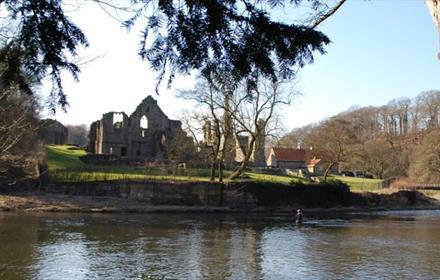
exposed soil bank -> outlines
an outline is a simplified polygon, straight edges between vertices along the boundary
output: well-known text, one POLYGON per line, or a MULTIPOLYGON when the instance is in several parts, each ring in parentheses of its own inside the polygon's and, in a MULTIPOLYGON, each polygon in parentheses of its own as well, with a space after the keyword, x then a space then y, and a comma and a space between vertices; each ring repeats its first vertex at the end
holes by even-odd
POLYGON ((382 209, 427 209, 440 208, 440 202, 417 191, 400 191, 392 193, 351 193, 345 185, 330 184, 310 185, 296 185, 292 186, 252 182, 237 182, 226 184, 203 182, 140 181, 108 181, 104 182, 50 184, 38 190, 31 184, 9 187, 0 186, 0 211, 42 211, 65 212, 137 212, 141 213, 152 212, 290 212, 297 208, 339 211, 362 211, 382 209))
POLYGON ((439 201, 420 196, 420 193, 415 194, 418 198, 412 203, 408 203, 408 193, 414 193, 416 192, 396 193, 392 195, 361 194, 370 200, 372 195, 374 202, 380 197, 381 203, 373 203, 369 206, 362 205, 340 206, 325 208, 316 207, 312 208, 304 207, 300 205, 296 206, 264 207, 256 207, 251 209, 235 208, 224 206, 193 206, 171 205, 153 205, 144 202, 128 199, 109 197, 83 196, 64 195, 60 194, 40 193, 27 192, 25 193, 20 193, 0 194, 0 211, 52 212, 76 212, 107 213, 175 213, 208 212, 228 213, 241 212, 292 212, 301 206, 309 211, 362 211, 385 210, 412 209, 440 209, 439 201))

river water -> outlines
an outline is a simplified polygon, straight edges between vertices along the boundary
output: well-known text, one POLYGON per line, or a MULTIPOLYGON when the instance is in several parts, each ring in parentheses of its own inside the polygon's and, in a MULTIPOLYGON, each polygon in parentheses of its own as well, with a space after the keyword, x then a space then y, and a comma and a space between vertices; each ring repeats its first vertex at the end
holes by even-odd
POLYGON ((395 212, 375 212, 367 214, 305 214, 306 222, 302 227, 295 226, 292 215, 279 215, 167 214, 27 214, 0 213, 0 279, 214 279, 440 279, 440 211, 399 211, 395 212))

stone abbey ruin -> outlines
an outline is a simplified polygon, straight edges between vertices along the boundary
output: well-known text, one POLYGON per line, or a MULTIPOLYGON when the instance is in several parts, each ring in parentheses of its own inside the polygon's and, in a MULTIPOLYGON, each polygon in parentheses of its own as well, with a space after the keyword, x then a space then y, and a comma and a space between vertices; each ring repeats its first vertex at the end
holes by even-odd
POLYGON ((44 119, 39 122, 39 128, 38 132, 40 137, 46 145, 47 144, 54 144, 59 145, 66 144, 68 140, 68 130, 63 124, 56 120, 50 119, 44 119))
MULTIPOLYGON (((231 130, 227 136, 223 135, 222 134, 221 141, 225 143, 225 155, 224 162, 226 167, 231 168, 244 159, 244 155, 242 149, 249 152, 249 144, 250 140, 248 135, 241 135, 235 138, 231 130)), ((266 166, 265 149, 265 136, 263 131, 262 135, 257 138, 253 147, 249 161, 250 166, 258 167, 262 167, 266 166)), ((213 124, 209 121, 205 121, 203 128, 203 141, 204 145, 208 147, 215 145, 216 141, 215 136, 215 130, 213 124)), ((227 118, 230 123, 226 125, 232 129, 232 122, 230 118, 227 118)), ((262 119, 257 123, 262 126, 262 119)))
POLYGON ((192 141, 191 138, 186 137, 181 127, 181 122, 177 120, 170 120, 162 111, 158 105, 156 100, 149 95, 139 104, 134 112, 129 116, 123 112, 110 112, 103 114, 102 119, 94 122, 90 126, 88 151, 93 154, 101 155, 113 155, 135 161, 150 161, 167 159, 167 142, 174 137, 184 135, 187 141, 192 141))
MULTIPOLYGON (((169 160, 172 147, 176 145, 185 149, 195 149, 193 139, 184 132, 180 120, 170 120, 163 112, 153 97, 147 96, 130 116, 123 112, 110 112, 103 114, 102 118, 92 123, 90 127, 88 149, 89 155, 82 160, 89 163, 97 162, 104 163, 110 161, 114 161, 118 158, 131 162, 148 162, 169 160)), ((222 141, 226 141, 225 166, 232 167, 243 160, 243 155, 239 146, 248 147, 248 136, 242 136, 238 139, 233 139, 231 132, 227 138, 222 137, 222 141)), ((210 147, 214 144, 213 129, 208 121, 204 127, 204 138, 198 152, 200 156, 206 160, 210 153, 210 147)), ((265 166, 264 145, 264 135, 257 140, 249 163, 254 166, 265 166)))

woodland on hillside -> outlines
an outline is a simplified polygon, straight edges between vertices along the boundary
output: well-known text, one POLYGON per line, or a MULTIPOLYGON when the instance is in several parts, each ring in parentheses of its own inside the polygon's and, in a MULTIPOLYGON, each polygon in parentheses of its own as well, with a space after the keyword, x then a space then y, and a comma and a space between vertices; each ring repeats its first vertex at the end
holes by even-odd
POLYGON ((300 145, 308 150, 310 157, 318 157, 326 160, 328 166, 338 164, 342 170, 359 170, 367 172, 378 178, 401 177, 409 177, 413 182, 431 183, 440 183, 440 91, 432 90, 421 93, 412 99, 404 98, 392 100, 386 105, 378 107, 371 106, 365 107, 354 107, 319 123, 310 125, 295 129, 280 139, 280 146, 295 147, 300 145))

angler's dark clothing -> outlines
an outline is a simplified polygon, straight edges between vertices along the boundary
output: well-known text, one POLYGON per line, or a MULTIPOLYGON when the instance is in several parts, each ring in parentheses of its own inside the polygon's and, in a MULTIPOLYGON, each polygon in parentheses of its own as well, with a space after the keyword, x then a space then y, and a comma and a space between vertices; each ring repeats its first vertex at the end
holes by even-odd
POLYGON ((297 224, 301 225, 303 222, 303 214, 301 213, 297 213, 296 216, 296 224, 297 224))

